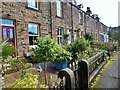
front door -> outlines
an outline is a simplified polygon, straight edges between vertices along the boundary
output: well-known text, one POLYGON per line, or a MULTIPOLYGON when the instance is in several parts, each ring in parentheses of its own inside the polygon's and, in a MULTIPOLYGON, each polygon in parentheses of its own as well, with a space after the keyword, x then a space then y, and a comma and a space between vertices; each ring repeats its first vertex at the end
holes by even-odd
MULTIPOLYGON (((15 26, 13 25, 15 25, 13 20, 1 19, 0 18, 0 22, 1 26, 0 29, 2 33, 2 40, 6 38, 8 38, 8 41, 6 41, 12 43, 15 48, 15 33, 14 35, 15 30, 14 32, 15 26)), ((16 56, 15 52, 12 56, 14 56, 12 57, 16 56)))
POLYGON ((2 39, 8 38, 8 42, 12 43, 15 47, 15 45, 14 32, 14 27, 8 26, 2 26, 2 39))

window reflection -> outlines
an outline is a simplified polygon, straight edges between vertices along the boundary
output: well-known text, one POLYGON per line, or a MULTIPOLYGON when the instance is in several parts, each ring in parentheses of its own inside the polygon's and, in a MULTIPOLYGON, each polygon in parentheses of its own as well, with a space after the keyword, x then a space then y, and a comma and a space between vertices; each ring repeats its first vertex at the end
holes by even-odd
POLYGON ((10 42, 13 43, 13 29, 10 29, 10 42))
POLYGON ((7 32, 6 28, 3 28, 3 39, 7 38, 7 32))
POLYGON ((13 26, 14 24, 15 23, 11 20, 7 20, 3 19, 1 20, 1 24, 6 25, 8 25, 13 26))

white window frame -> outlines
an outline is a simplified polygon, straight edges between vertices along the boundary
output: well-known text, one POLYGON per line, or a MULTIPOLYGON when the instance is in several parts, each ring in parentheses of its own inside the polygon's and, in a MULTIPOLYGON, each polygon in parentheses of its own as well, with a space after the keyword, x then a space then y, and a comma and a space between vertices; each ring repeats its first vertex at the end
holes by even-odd
POLYGON ((67 29, 68 39, 68 44, 72 43, 71 42, 71 34, 70 29, 67 29))
MULTIPOLYGON (((39 37, 39 24, 33 23, 29 23, 28 26, 28 34, 29 32, 29 25, 37 25, 38 29, 38 35, 35 35, 29 34, 29 37, 32 36, 34 37, 35 36, 39 37)), ((36 45, 30 45, 30 41, 29 43, 29 47, 32 48, 36 47, 36 45)))
POLYGON ((38 9, 38 0, 27 0, 28 1, 28 7, 33 8, 33 9, 38 9), (36 4, 37 3, 37 5, 36 4), (34 2, 34 3, 33 3, 34 2), (34 5, 33 5, 34 4, 34 5))
POLYGON ((86 19, 87 23, 86 21, 88 27, 89 25, 89 17, 87 15, 86 19))
POLYGON ((58 45, 62 45, 63 42, 63 28, 62 27, 59 27, 57 28, 57 38, 58 40, 57 41, 58 41, 58 45), (62 38, 62 42, 60 41, 60 38, 62 38), (61 31, 62 35, 60 35, 60 31, 61 31), (60 30, 58 31, 58 30, 60 30), (58 38, 59 38, 59 39, 58 38))
POLYGON ((56 3, 57 15, 58 17, 62 17, 63 15, 62 10, 63 12, 62 4, 62 0, 57 0, 56 3), (59 3, 58 4, 58 2, 59 2, 59 3))
POLYGON ((83 24, 83 15, 81 11, 79 14, 79 22, 82 26, 83 24))
POLYGON ((4 19, 0 19, 0 25, 2 25, 14 27, 14 21, 12 20, 4 19), (5 22, 10 22, 9 21, 13 22, 13 24, 9 24, 7 23, 5 22), (1 23, 4 21, 5 23, 1 23))
POLYGON ((77 38, 77 34, 78 33, 74 32, 74 42, 77 38))

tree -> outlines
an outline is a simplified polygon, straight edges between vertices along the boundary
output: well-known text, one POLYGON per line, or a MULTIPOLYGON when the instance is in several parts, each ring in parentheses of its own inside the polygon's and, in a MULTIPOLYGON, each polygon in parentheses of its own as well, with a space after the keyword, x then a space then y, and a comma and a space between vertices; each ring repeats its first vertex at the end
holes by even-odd
POLYGON ((109 32, 110 41, 111 39, 113 41, 114 40, 118 41, 119 47, 120 45, 120 32, 109 32))
POLYGON ((34 41, 34 43, 38 46, 32 49, 33 53, 33 60, 44 61, 44 69, 45 80, 45 84, 47 84, 46 68, 46 62, 45 61, 55 60, 53 59, 55 59, 57 55, 56 50, 57 52, 58 45, 54 40, 49 37, 51 36, 47 36, 46 38, 41 37, 34 41))

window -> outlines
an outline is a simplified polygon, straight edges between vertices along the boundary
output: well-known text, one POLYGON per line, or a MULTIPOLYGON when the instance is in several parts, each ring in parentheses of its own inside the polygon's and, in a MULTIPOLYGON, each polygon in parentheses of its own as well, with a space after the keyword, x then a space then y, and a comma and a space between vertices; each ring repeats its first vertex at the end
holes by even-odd
POLYGON ((87 23, 86 21, 88 27, 89 25, 89 17, 87 15, 87 23))
POLYGON ((83 14, 81 13, 79 13, 79 22, 82 26, 83 24, 83 14))
POLYGON ((28 0, 28 7, 36 9, 38 9, 38 0, 28 0))
POLYGON ((58 45, 62 45, 63 40, 62 35, 63 29, 60 27, 58 27, 57 30, 57 35, 58 45))
POLYGON ((61 0, 57 0, 57 15, 58 17, 62 17, 62 1, 61 0))
POLYGON ((71 42, 71 34, 70 29, 67 30, 68 38, 68 44, 72 43, 71 42))
POLYGON ((78 33, 74 32, 74 42, 77 38, 77 34, 78 33))
POLYGON ((83 31, 81 31, 81 36, 80 37, 84 36, 83 35, 83 31))
POLYGON ((28 26, 29 38, 29 45, 34 45, 33 41, 37 39, 38 36, 39 38, 39 25, 37 24, 31 23, 30 22, 28 26))
POLYGON ((7 42, 11 42, 13 45, 14 47, 15 45, 15 39, 14 26, 15 28, 14 21, 13 20, 1 19, 0 20, 1 29, 2 39, 8 38, 7 42))
POLYGON ((11 20, 1 19, 0 20, 1 25, 14 26, 14 21, 11 20))

